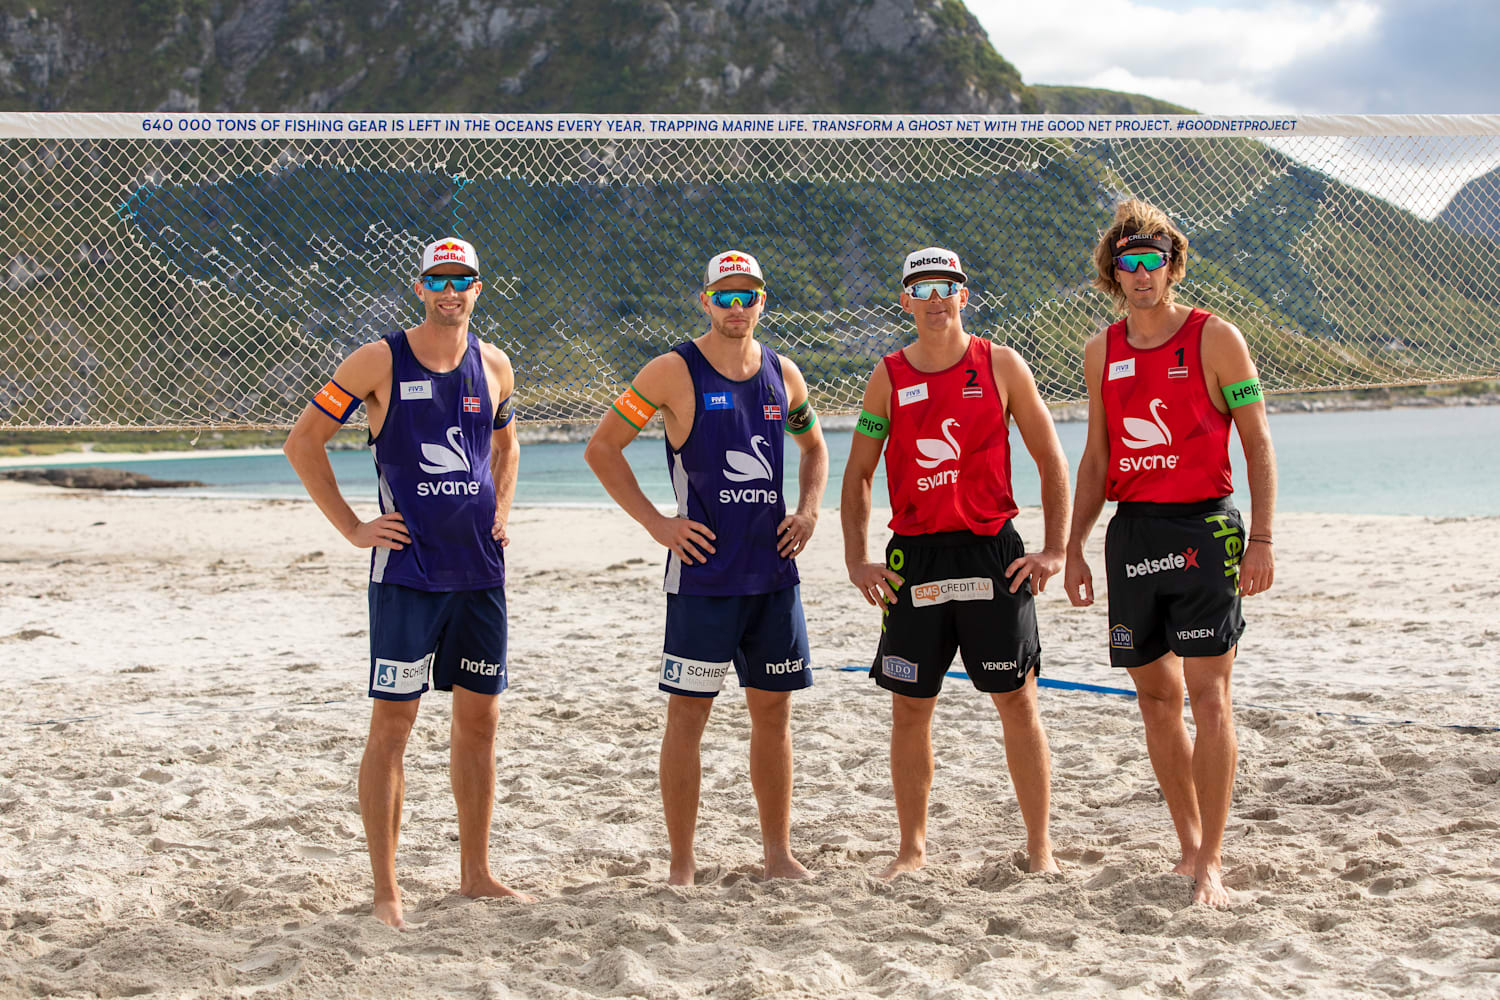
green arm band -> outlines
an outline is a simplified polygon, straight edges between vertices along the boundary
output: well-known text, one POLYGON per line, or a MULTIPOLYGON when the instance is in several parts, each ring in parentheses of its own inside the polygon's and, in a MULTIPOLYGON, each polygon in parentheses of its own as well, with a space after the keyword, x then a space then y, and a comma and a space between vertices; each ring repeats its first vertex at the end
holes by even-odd
POLYGON ((857 432, 877 440, 882 440, 886 438, 889 432, 889 419, 873 414, 868 411, 862 410, 855 428, 857 432))
POLYGON ((1221 390, 1228 406, 1231 410, 1237 407, 1263 401, 1263 396, 1260 381, 1257 376, 1231 385, 1222 386, 1221 390))
POLYGON ((810 405, 810 400, 805 400, 803 404, 791 410, 786 421, 787 430, 794 435, 799 435, 805 433, 816 423, 817 417, 810 405))

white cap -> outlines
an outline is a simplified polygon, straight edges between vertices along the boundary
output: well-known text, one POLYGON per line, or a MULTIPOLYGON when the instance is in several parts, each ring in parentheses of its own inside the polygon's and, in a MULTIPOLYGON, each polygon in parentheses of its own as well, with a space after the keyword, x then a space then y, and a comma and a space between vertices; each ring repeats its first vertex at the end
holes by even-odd
POLYGON ((727 250, 711 258, 706 267, 704 277, 704 287, 706 288, 725 278, 737 275, 742 275, 752 278, 763 288, 765 283, 760 266, 754 257, 742 251, 727 250))
POLYGON ((425 275, 435 266, 446 263, 459 264, 470 269, 476 276, 479 272, 477 253, 471 243, 464 240, 450 237, 439 240, 428 245, 423 251, 419 275, 425 275))
POLYGON ((951 276, 961 282, 967 282, 967 275, 963 272, 958 256, 950 250, 938 247, 929 247, 912 252, 906 257, 902 274, 902 286, 908 285, 915 276, 929 274, 942 274, 951 276))

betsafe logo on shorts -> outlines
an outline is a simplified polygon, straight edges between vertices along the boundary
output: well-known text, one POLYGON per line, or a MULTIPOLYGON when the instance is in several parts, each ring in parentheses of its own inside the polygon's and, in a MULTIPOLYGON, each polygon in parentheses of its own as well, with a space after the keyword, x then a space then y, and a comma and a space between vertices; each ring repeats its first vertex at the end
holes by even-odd
POLYGON ((1189 546, 1180 553, 1173 553, 1154 559, 1143 559, 1137 563, 1127 564, 1125 568, 1127 578, 1146 576, 1165 571, 1172 571, 1198 567, 1198 549, 1189 546))

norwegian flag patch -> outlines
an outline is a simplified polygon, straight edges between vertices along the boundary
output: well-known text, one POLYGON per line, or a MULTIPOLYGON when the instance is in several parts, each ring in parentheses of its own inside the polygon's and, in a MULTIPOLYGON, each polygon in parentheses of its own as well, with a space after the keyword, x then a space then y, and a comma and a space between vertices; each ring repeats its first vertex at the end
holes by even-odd
POLYGON ((782 410, 780 405, 772 405, 768 404, 763 406, 763 412, 765 420, 774 420, 778 421, 782 419, 782 410))
POLYGON ((479 397, 473 396, 464 396, 462 400, 462 407, 464 412, 469 413, 477 413, 481 411, 481 402, 479 397))

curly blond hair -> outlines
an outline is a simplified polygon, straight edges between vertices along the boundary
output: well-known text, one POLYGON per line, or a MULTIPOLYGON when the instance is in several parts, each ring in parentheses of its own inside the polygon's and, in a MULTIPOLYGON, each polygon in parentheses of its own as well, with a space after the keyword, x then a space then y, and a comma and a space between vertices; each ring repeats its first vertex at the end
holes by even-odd
POLYGON ((1188 239, 1171 221, 1164 211, 1145 201, 1134 198, 1118 203, 1111 226, 1102 233, 1094 251, 1095 273, 1092 286, 1112 297, 1116 310, 1124 310, 1126 298, 1118 282, 1114 260, 1117 242, 1134 235, 1164 236, 1170 239, 1173 249, 1168 266, 1168 285, 1165 302, 1171 304, 1174 298, 1174 286, 1185 277, 1188 246, 1188 239))

